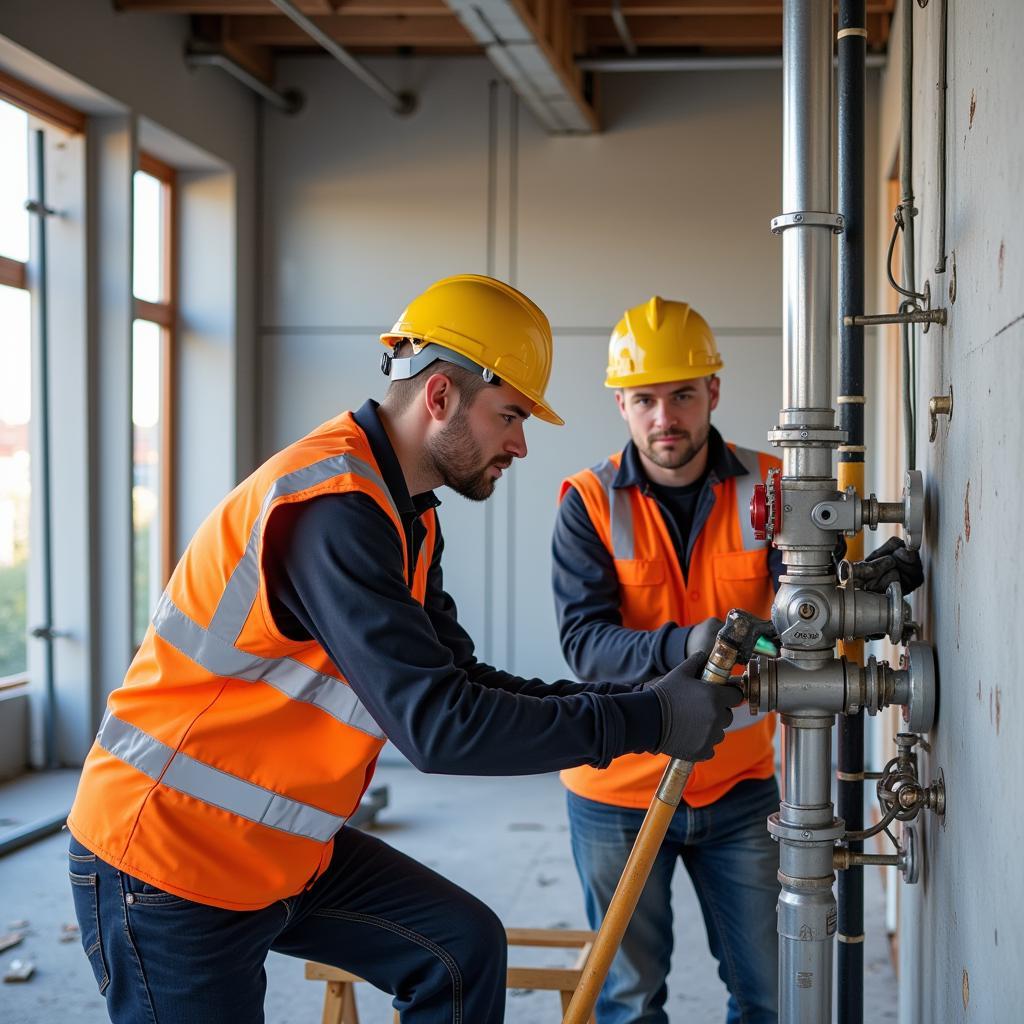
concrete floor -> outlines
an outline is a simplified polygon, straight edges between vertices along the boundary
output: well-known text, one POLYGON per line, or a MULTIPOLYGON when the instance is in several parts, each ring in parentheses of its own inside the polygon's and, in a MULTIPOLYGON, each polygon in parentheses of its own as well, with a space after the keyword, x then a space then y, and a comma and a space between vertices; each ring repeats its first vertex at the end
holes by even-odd
MULTIPOLYGON (((390 806, 382 812, 376 834, 467 888, 493 907, 507 926, 585 928, 580 893, 570 854, 562 788, 554 775, 512 780, 425 776, 406 766, 381 765, 374 782, 390 786, 390 806)), ((75 921, 66 876, 66 832, 0 858, 0 934, 16 920, 27 920, 31 931, 19 947, 0 954, 4 968, 15 956, 34 958, 38 970, 30 982, 18 985, 0 984, 0 1020, 5 1024, 100 1024, 108 1018, 78 941, 60 942, 61 925, 75 921)), ((710 956, 697 904, 684 872, 679 871, 673 897, 678 928, 668 1007, 671 1020, 696 1024, 716 1024, 724 1020, 725 993, 710 956)), ((896 985, 886 949, 880 871, 867 872, 865 1021, 896 1020, 896 985)), ((318 1023, 324 986, 304 980, 302 963, 273 953, 268 961, 267 1021, 271 1024, 313 1024, 318 1023)), ((555 1024, 561 1018, 556 994, 512 992, 507 997, 507 1024, 555 1024)), ((361 985, 359 1004, 362 1024, 391 1024, 390 997, 361 985)), ((514 963, 569 963, 564 951, 513 951, 514 963)))

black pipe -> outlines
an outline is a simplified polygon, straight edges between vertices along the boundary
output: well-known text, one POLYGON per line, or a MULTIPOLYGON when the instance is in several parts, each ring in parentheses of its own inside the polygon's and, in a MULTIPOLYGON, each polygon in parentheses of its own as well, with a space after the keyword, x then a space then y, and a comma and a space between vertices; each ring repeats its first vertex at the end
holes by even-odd
POLYGON ((53 588, 52 551, 51 473, 49 351, 47 218, 51 212, 46 205, 45 184, 45 132, 37 129, 34 133, 36 164, 36 200, 28 207, 38 218, 37 229, 38 250, 36 262, 39 276, 35 297, 38 304, 39 374, 40 460, 41 464, 40 481, 42 587, 43 625, 32 630, 32 635, 43 641, 45 702, 44 715, 44 763, 47 768, 58 767, 56 732, 57 709, 54 664, 53 588))
MULTIPOLYGON (((839 462, 864 463, 864 328, 843 323, 845 317, 864 313, 865 124, 866 0, 840 0, 838 27, 838 176, 839 210, 845 221, 838 248, 839 330, 839 370, 840 382, 839 427, 848 433, 846 444, 839 454, 839 462)), ((839 1024, 863 1024, 863 866, 855 866, 838 873, 837 895, 838 901, 837 1006, 839 1024)), ((837 811, 849 830, 863 829, 864 711, 855 716, 839 715, 837 753, 839 776, 837 787, 837 811)), ((849 842, 850 851, 862 852, 864 842, 849 842)))

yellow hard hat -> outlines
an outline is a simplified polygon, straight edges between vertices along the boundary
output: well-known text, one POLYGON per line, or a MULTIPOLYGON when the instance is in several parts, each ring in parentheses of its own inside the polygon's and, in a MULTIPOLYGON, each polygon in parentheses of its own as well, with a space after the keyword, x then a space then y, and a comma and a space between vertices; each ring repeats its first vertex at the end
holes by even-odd
POLYGON ((481 275, 458 275, 437 281, 408 305, 390 332, 381 335, 381 342, 392 349, 403 338, 413 342, 414 355, 408 359, 385 358, 382 364, 393 380, 413 376, 435 359, 445 359, 483 374, 489 381, 498 376, 534 403, 533 413, 550 424, 563 425, 564 421, 553 411, 544 398, 552 367, 553 341, 547 316, 525 295, 501 281, 481 275))
POLYGON ((687 303, 667 300, 654 296, 646 302, 628 310, 613 330, 610 340, 605 386, 610 388, 633 387, 708 376, 722 369, 723 363, 712 331, 707 322, 687 303))

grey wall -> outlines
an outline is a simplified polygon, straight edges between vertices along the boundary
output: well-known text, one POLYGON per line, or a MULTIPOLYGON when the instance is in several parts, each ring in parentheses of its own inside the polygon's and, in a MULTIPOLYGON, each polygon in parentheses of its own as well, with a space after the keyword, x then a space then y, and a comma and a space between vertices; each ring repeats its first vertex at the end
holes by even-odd
POLYGON ((465 622, 487 658, 526 674, 564 675, 550 597, 548 545, 560 480, 623 445, 624 427, 602 382, 607 336, 624 309, 656 293, 691 301, 717 329, 726 361, 722 403, 715 420, 728 438, 763 448, 765 430, 776 420, 781 390, 780 247, 767 228, 780 202, 781 75, 774 73, 608 76, 601 89, 606 131, 588 138, 550 138, 521 110, 484 60, 380 61, 374 65, 393 85, 419 89, 421 108, 410 120, 397 119, 332 61, 309 59, 282 62, 280 81, 305 90, 308 104, 298 117, 267 121, 264 153, 265 267, 262 317, 263 451, 266 455, 334 413, 383 392, 376 335, 388 328, 405 303, 432 281, 453 272, 490 272, 517 285, 544 307, 556 330, 556 355, 550 398, 569 423, 562 429, 529 423, 530 453, 483 508, 443 493, 442 525, 448 538, 446 576, 465 622))
MULTIPOLYGON (((926 474, 929 509, 924 548, 929 583, 917 609, 927 638, 937 646, 941 688, 938 720, 923 767, 928 776, 944 772, 948 805, 943 825, 929 817, 924 826, 925 865, 920 886, 900 888, 901 1019, 905 1022, 1019 1021, 1024 994, 1024 941, 1019 918, 1024 899, 1024 882, 1018 865, 1024 834, 1017 781, 1021 776, 1024 705, 1015 669, 1015 642, 1023 615, 1019 553, 1024 455, 1020 386, 1024 364, 1024 128, 1020 40, 1024 34, 1024 4, 987 0, 970 4, 949 3, 947 273, 935 273, 939 217, 936 90, 940 3, 914 9, 915 43, 914 181, 918 208, 918 282, 930 279, 934 296, 947 305, 955 267, 956 295, 947 329, 934 329, 919 340, 918 408, 926 410, 928 398, 954 387, 954 413, 930 445, 926 411, 917 428, 917 461, 926 474)), ((897 146, 899 60, 894 59, 882 87, 878 182, 881 190, 897 146)), ((897 408, 877 408, 878 435, 900 430, 897 408)), ((898 32, 890 52, 898 55, 898 32)))

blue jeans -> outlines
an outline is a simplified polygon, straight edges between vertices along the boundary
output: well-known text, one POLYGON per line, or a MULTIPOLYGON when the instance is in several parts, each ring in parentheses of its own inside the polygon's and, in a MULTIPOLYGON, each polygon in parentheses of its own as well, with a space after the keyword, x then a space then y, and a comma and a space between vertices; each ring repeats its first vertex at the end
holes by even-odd
MULTIPOLYGON (((718 963, 719 974, 730 992, 726 1024, 776 1024, 778 982, 776 921, 778 852, 766 829, 766 817, 779 807, 779 791, 775 779, 742 781, 712 805, 696 809, 680 803, 597 1003, 597 1024, 669 1024, 664 1008, 673 942, 671 882, 677 860, 681 860, 693 882, 704 917, 710 948, 718 963)), ((592 928, 599 927, 646 812, 591 801, 569 792, 568 805, 573 854, 584 892, 586 911, 592 928)))
POLYGON ((499 1024, 504 1018, 506 943, 503 927, 493 912, 469 893, 373 837, 346 827, 338 834, 330 867, 309 890, 256 911, 233 911, 196 903, 160 890, 110 866, 73 839, 70 845, 70 876, 82 943, 114 1024, 258 1024, 264 1020, 265 959, 269 949, 346 968, 391 994, 405 1024, 499 1024))

